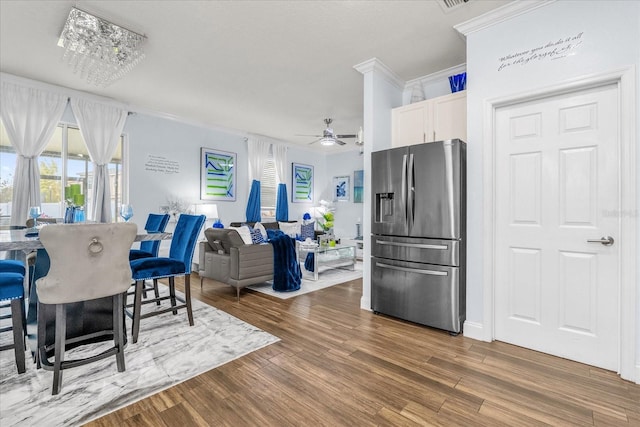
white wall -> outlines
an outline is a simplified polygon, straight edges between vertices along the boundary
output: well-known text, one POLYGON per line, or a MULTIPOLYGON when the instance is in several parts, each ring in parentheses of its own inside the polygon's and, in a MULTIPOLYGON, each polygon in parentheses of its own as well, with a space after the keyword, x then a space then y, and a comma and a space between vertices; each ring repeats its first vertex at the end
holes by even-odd
POLYGON ((244 221, 248 189, 247 144, 242 136, 182 123, 178 121, 142 114, 135 114, 128 117, 124 130, 128 137, 129 181, 129 200, 134 209, 136 223, 143 225, 149 212, 159 212, 160 206, 167 205, 168 199, 179 199, 187 204, 200 203, 200 148, 205 147, 237 153, 237 185, 235 202, 216 202, 221 221, 226 225, 232 221, 244 221), (153 171, 151 166, 146 166, 152 158, 161 158, 172 166, 175 172, 161 171, 153 171))
MULTIPOLYGON (((129 179, 129 199, 134 208, 134 222, 143 225, 149 212, 159 212, 159 207, 167 204, 167 199, 179 199, 188 204, 203 203, 200 199, 200 148, 205 147, 237 153, 237 192, 235 201, 216 201, 221 222, 228 226, 230 222, 240 222, 246 219, 245 209, 250 187, 248 182, 247 145, 243 135, 190 124, 166 118, 144 114, 135 114, 128 117, 124 131, 128 139, 129 179), (160 157, 174 168, 176 173, 159 172, 145 166, 151 157, 160 157)), ((331 177, 336 175, 351 174, 357 169, 362 169, 362 160, 357 151, 333 155, 331 171, 327 172, 327 159, 317 152, 289 145, 287 153, 287 187, 289 203, 289 220, 298 220, 323 197, 329 200, 331 177), (314 203, 291 203, 291 162, 314 165, 314 203)), ((347 232, 347 224, 362 216, 356 209, 347 209, 345 205, 338 223, 347 232)))
MULTIPOLYGON (((483 139, 483 103, 487 100, 553 85, 573 79, 624 67, 636 66, 636 88, 640 88, 637 78, 640 67, 640 2, 630 1, 591 1, 585 2, 557 1, 496 25, 468 34, 467 39, 468 167, 468 236, 467 321, 483 325, 483 267, 487 261, 483 256, 483 139), (570 50, 568 56, 532 60, 525 65, 516 64, 500 70, 501 58, 508 54, 523 51, 576 36, 580 36, 571 43, 582 42, 570 50)), ((640 366, 640 336, 638 336, 636 358, 640 366)), ((638 309, 637 330, 640 335, 640 309, 638 309)), ((640 109, 636 104, 637 122, 640 126, 640 109)), ((636 163, 640 170, 640 150, 636 149, 638 156, 636 163)), ((640 236, 636 236, 637 246, 640 245, 640 236)), ((640 286, 640 270, 636 282, 640 286)), ((640 287, 637 294, 640 308, 640 287)), ((639 208, 632 215, 638 216, 639 208)), ((640 141, 636 133, 635 141, 640 141)))
POLYGON ((351 151, 345 153, 326 155, 326 185, 325 189, 321 194, 321 199, 332 200, 332 178, 335 176, 350 176, 350 200, 346 201, 334 202, 335 213, 334 228, 334 234, 338 237, 356 237, 356 222, 362 221, 363 213, 363 203, 354 203, 353 198, 354 171, 363 169, 363 160, 364 156, 357 151, 351 151))

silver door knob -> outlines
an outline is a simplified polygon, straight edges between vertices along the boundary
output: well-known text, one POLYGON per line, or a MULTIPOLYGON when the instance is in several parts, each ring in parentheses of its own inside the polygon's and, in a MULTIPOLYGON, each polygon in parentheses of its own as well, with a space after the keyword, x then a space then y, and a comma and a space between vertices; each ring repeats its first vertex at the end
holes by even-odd
POLYGON ((606 236, 608 237, 603 237, 599 239, 588 239, 587 242, 592 243, 600 243, 605 246, 610 246, 614 244, 614 239, 610 236, 606 236))

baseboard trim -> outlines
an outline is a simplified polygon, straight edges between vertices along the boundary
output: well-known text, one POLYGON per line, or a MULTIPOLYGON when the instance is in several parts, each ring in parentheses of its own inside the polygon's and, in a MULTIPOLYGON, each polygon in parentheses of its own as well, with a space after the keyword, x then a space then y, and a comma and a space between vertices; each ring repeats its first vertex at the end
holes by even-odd
POLYGON ((482 341, 490 341, 490 339, 486 339, 485 334, 484 328, 482 323, 467 321, 465 321, 463 327, 463 336, 474 339, 482 341))

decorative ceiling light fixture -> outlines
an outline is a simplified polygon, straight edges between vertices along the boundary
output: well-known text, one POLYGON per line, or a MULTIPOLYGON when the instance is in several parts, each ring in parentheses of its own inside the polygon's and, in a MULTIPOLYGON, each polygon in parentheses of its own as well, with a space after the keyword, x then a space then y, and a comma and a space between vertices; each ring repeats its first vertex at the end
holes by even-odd
POLYGON ((78 73, 90 83, 104 87, 121 78, 145 57, 141 47, 146 37, 79 9, 73 7, 68 17, 57 44, 65 49, 62 60, 68 63, 73 69, 74 73, 78 73))

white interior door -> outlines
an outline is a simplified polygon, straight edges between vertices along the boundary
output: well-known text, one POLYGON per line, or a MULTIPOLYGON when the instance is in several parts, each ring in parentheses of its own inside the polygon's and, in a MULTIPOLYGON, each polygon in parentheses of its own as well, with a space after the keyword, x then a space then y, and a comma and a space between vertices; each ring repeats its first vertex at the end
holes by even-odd
POLYGON ((494 322, 496 339, 607 369, 617 370, 619 365, 619 251, 616 242, 620 228, 619 207, 618 119, 619 113, 616 85, 607 85, 496 109, 495 267, 494 322), (611 236, 614 244, 593 242, 611 236))

